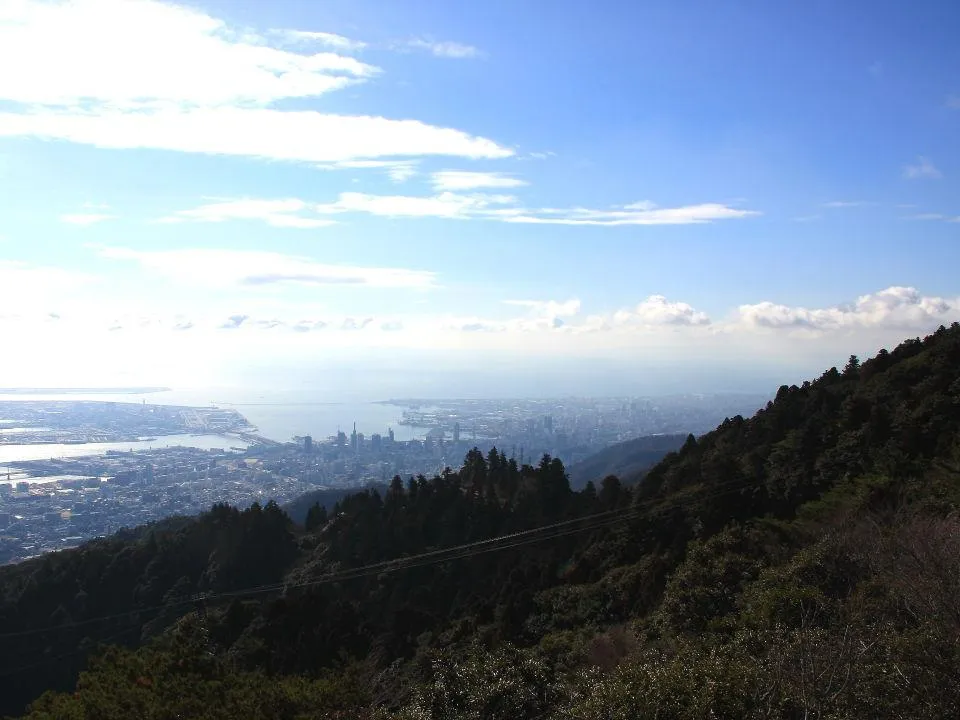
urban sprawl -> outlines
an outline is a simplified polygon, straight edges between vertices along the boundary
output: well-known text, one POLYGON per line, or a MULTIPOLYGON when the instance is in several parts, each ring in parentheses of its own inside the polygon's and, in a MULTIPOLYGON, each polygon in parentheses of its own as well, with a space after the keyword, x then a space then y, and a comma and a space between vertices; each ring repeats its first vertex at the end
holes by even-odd
POLYGON ((352 429, 322 439, 304 435, 283 443, 261 437, 242 415, 232 410, 124 403, 12 401, 0 403, 0 446, 14 444, 82 443, 154 439, 168 434, 215 433, 237 442, 218 451, 178 446, 65 458, 8 462, 0 468, 0 563, 18 561, 174 515, 194 514, 222 502, 242 507, 271 500, 283 504, 313 489, 360 487, 392 478, 439 473, 446 467, 458 467, 467 451, 475 446, 485 451, 494 446, 521 462, 537 462, 545 452, 570 465, 611 444, 643 435, 684 432, 704 433, 728 416, 753 413, 767 397, 721 395, 651 398, 523 400, 445 400, 399 399, 388 402, 404 408, 400 424, 421 428, 423 439, 397 441, 391 428, 367 436, 352 429))

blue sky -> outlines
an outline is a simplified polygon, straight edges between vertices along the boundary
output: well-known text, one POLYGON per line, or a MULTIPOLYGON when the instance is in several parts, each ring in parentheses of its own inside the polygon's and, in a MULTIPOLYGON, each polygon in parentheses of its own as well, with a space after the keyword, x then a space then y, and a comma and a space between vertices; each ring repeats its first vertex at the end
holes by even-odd
POLYGON ((625 377, 676 370, 676 377, 703 377, 702 364, 734 368, 745 378, 800 378, 853 352, 864 354, 960 318, 956 269, 960 257, 960 89, 957 3, 428 2, 382 1, 161 3, 136 0, 0 0, 0 67, 0 122, 0 324, 19 352, 4 358, 6 385, 117 382, 283 382, 320 366, 393 367, 399 357, 415 368, 501 367, 503 375, 554 363, 557 387, 570 391, 585 366, 612 363, 625 377), (78 344, 91 350, 65 364, 61 352, 78 344))

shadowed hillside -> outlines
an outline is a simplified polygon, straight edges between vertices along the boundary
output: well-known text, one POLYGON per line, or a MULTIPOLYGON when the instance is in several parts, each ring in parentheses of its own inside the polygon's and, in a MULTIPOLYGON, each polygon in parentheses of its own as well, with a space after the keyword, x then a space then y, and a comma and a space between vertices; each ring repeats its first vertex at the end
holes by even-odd
POLYGON ((589 481, 613 475, 623 478, 639 478, 643 473, 662 459, 667 453, 678 450, 688 437, 684 434, 646 436, 615 444, 600 451, 571 466, 569 472, 571 487, 581 490, 589 481))

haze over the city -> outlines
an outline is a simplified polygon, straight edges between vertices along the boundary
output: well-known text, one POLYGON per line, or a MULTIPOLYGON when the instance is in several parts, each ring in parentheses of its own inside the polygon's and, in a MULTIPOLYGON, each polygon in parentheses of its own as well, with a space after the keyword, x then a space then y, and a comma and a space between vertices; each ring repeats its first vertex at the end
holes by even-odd
POLYGON ((657 2, 200 2, 0 0, 0 324, 6 347, 0 367, 6 386, 314 387, 328 394, 450 396, 763 391, 808 377, 856 352, 866 355, 960 318, 958 164, 960 9, 956 4, 872 2, 786 4, 657 2))

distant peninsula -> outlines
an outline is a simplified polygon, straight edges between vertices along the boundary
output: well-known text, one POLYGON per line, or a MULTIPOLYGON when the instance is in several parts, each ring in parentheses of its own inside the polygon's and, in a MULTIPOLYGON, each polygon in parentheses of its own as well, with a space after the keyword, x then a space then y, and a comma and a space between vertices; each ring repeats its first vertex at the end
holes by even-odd
POLYGON ((111 388, 107 387, 87 388, 0 388, 0 395, 7 395, 14 394, 18 395, 81 394, 126 394, 135 395, 171 391, 170 387, 154 387, 121 387, 111 388))

